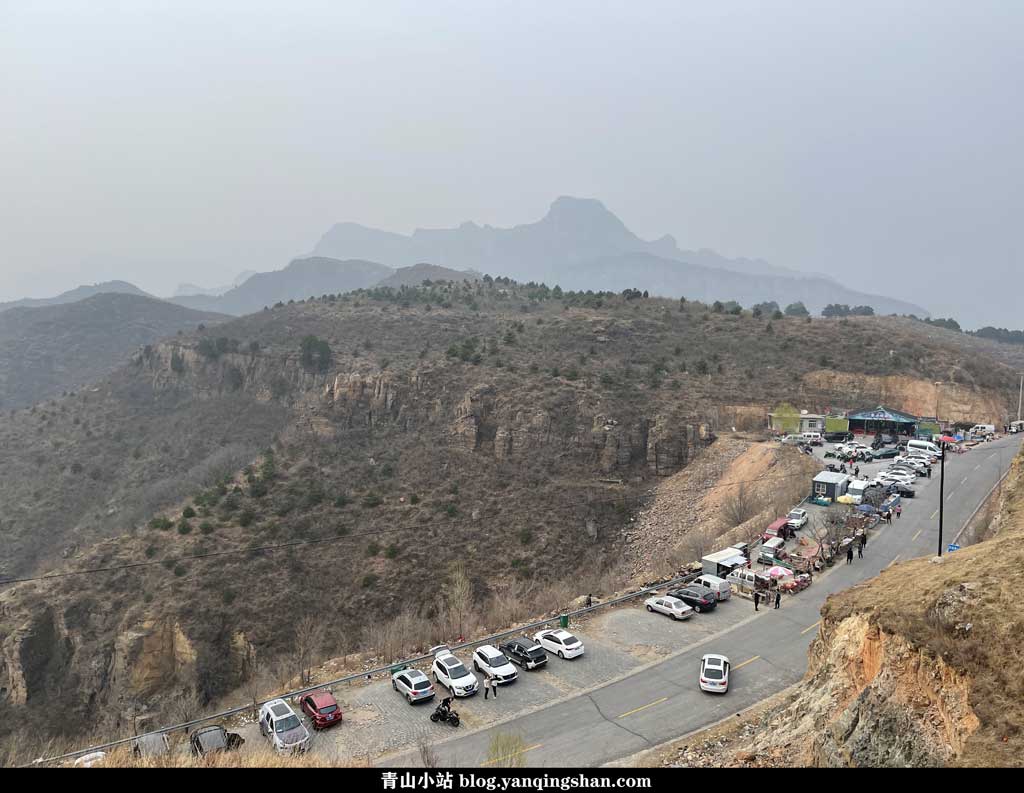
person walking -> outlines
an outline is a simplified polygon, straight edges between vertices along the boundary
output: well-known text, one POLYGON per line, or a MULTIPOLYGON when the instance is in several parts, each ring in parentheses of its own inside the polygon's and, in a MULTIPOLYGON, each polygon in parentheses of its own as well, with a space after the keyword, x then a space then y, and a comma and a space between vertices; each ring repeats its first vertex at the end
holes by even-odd
POLYGON ((592 594, 588 594, 586 597, 585 606, 587 608, 591 608, 593 603, 592 594))
POLYGON ((490 677, 484 679, 483 684, 484 695, 484 699, 487 700, 489 696, 490 688, 490 677))
POLYGON ((860 540, 860 544, 865 547, 866 547, 867 543, 868 540, 866 531, 861 535, 860 540))
POLYGON ((857 544, 857 554, 858 558, 862 559, 863 557, 863 552, 864 546, 862 542, 857 544))
POLYGON ((897 519, 901 518, 902 506, 899 504, 897 504, 894 509, 896 516, 897 519))
POLYGON ((756 589, 753 596, 755 611, 759 611, 760 593, 756 589))
POLYGON ((852 564, 853 558, 853 547, 852 542, 847 548, 847 565, 852 564))
POLYGON ((492 676, 490 679, 491 693, 493 698, 496 699, 498 695, 498 682, 496 676, 492 676))
POLYGON ((775 597, 774 609, 779 609, 781 600, 781 591, 777 589, 775 597))
POLYGON ((860 471, 859 465, 855 467, 854 472, 855 477, 859 479, 860 471))

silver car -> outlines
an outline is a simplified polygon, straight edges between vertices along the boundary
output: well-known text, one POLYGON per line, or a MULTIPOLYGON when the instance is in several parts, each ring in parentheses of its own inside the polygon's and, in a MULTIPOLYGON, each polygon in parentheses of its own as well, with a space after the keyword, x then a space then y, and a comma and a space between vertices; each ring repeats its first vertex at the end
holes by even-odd
POLYGON ((435 689, 426 674, 416 669, 406 669, 393 673, 392 678, 393 689, 403 695, 410 704, 431 699, 435 696, 435 689))
POLYGON ((693 608, 677 598, 666 596, 657 596, 649 598, 645 602, 645 606, 648 611, 661 613, 669 616, 674 620, 685 620, 691 618, 694 612, 693 608))

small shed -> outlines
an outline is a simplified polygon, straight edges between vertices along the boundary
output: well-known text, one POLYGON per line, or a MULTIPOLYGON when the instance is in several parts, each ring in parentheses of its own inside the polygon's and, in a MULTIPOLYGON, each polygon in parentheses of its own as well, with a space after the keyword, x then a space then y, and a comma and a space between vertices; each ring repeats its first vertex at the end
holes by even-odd
POLYGON ((829 499, 833 501, 845 494, 851 478, 849 475, 836 472, 822 471, 814 477, 812 484, 812 497, 829 499))
POLYGON ((716 576, 724 579, 734 569, 746 566, 748 559, 735 548, 728 548, 722 551, 706 555, 702 559, 702 570, 703 574, 716 576))

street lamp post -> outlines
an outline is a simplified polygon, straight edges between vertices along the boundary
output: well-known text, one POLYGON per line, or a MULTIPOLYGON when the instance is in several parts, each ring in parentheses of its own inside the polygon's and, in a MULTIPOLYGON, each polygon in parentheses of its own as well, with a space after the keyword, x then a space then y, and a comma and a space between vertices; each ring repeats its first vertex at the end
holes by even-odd
POLYGON ((946 441, 940 441, 940 448, 941 452, 940 459, 940 493, 939 516, 938 539, 938 556, 941 557, 943 552, 943 519, 944 515, 943 511, 944 505, 944 468, 946 441))

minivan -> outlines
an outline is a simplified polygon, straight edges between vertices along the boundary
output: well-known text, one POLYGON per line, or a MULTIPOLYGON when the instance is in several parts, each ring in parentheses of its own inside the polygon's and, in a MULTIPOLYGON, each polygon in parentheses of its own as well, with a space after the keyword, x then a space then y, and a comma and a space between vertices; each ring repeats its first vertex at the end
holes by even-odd
POLYGON ((938 446, 931 442, 916 439, 912 439, 907 442, 907 452, 914 451, 923 451, 936 456, 940 456, 941 452, 938 446))
POLYGON ((723 601, 730 598, 732 589, 729 583, 723 579, 712 575, 702 575, 696 579, 693 583, 705 587, 714 593, 718 601, 723 601))
POLYGON ((803 432, 801 436, 805 443, 812 445, 823 445, 824 442, 822 434, 818 432, 803 432))

